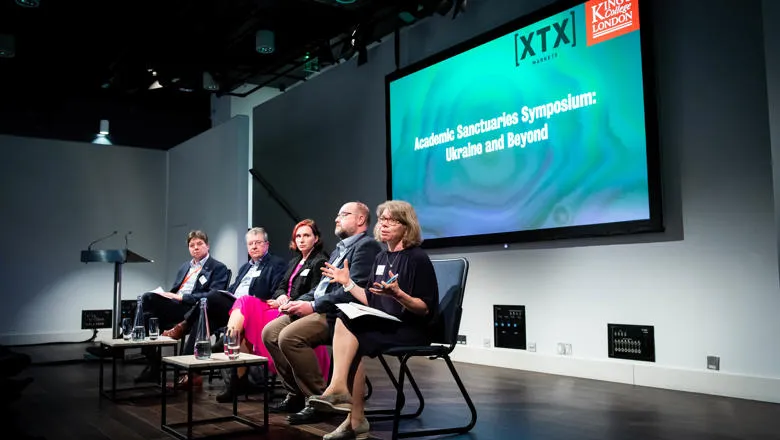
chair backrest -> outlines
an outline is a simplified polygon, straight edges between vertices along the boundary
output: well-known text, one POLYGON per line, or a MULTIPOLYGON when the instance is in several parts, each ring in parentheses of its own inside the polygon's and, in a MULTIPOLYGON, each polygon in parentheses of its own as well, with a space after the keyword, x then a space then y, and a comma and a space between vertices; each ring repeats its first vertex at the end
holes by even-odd
POLYGON ((456 258, 452 259, 433 259, 432 261, 436 275, 439 291, 439 318, 442 322, 443 331, 441 340, 435 342, 449 345, 454 349, 458 335, 462 312, 462 305, 469 266, 468 260, 464 258, 456 258))

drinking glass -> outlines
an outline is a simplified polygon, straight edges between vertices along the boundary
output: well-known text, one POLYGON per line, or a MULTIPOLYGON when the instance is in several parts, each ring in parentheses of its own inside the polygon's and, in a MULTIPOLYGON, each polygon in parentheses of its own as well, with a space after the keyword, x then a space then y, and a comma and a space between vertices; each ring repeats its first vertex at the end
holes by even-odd
POLYGON ((224 336, 224 349, 228 359, 233 360, 238 359, 240 351, 240 341, 239 336, 241 332, 237 331, 228 330, 224 336))
POLYGON ((131 318, 124 318, 123 317, 121 326, 123 339, 126 340, 130 340, 132 336, 133 330, 133 322, 131 318))
POLYGON ((149 339, 152 340, 156 340, 158 337, 160 332, 159 329, 159 322, 158 318, 153 317, 149 319, 148 326, 149 339))

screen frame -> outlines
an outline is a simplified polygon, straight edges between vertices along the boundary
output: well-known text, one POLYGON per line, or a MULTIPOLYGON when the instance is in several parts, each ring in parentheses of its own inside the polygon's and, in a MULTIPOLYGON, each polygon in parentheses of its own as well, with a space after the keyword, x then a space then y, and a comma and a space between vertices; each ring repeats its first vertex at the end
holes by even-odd
MULTIPOLYGON (((439 238, 428 238, 423 241, 422 248, 439 248, 542 241, 546 240, 565 239, 661 232, 665 231, 662 208, 662 191, 660 167, 660 150, 658 134, 657 93, 653 47, 652 0, 639 0, 640 32, 640 46, 642 61, 642 77, 643 85, 649 206, 650 219, 520 231, 439 238)), ((488 31, 385 75, 385 102, 387 198, 392 200, 392 153, 390 116, 391 112, 390 83, 426 68, 566 10, 587 2, 587 0, 561 0, 519 17, 488 31)))

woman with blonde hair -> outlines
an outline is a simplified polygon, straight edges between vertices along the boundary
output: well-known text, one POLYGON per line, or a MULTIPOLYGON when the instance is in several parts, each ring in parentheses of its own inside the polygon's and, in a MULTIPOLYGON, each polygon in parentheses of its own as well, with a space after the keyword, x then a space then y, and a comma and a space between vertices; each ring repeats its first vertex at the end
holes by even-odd
POLYGON ((368 438, 369 424, 364 415, 364 396, 365 374, 361 358, 365 356, 374 357, 389 347, 425 345, 430 344, 436 334, 438 310, 438 286, 433 266, 428 256, 420 247, 422 240, 421 230, 414 208, 406 201, 390 200, 379 205, 377 209, 378 222, 374 230, 376 239, 386 244, 387 248, 378 254, 371 272, 374 278, 370 280, 368 289, 362 289, 349 278, 348 261, 341 270, 327 263, 323 273, 347 288, 357 301, 397 317, 401 322, 372 316, 365 316, 351 320, 341 313, 336 320, 333 343, 333 357, 334 361, 332 381, 323 394, 309 398, 309 404, 318 410, 327 411, 350 412, 348 416, 336 430, 324 436, 325 440, 368 438))

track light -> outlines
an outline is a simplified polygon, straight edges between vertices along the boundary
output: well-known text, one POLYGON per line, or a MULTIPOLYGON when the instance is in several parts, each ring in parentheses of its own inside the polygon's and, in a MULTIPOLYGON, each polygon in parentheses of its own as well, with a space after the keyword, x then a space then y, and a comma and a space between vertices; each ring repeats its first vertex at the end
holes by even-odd
POLYGON ((15 57, 15 38, 13 35, 5 34, 0 34, 0 58, 11 58, 15 57))
POLYGON ((219 85, 213 77, 211 73, 207 72, 203 72, 202 79, 202 85, 205 90, 214 91, 219 90, 219 85))
POLYGON ((466 10, 467 0, 455 0, 455 4, 453 14, 453 20, 457 17, 460 12, 465 12, 466 10))
POLYGON ((263 54, 272 54, 275 50, 275 35, 273 31, 269 30, 258 30, 256 33, 256 52, 263 54))
POLYGON ((17 5, 24 7, 31 8, 36 8, 40 6, 40 0, 15 0, 17 5))

